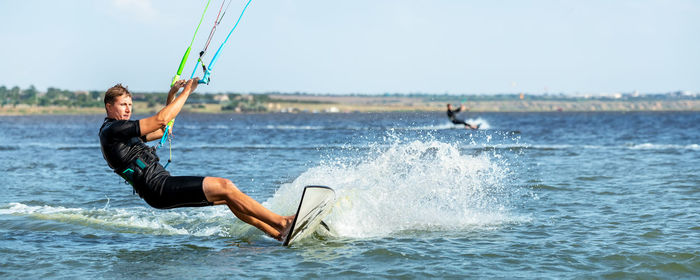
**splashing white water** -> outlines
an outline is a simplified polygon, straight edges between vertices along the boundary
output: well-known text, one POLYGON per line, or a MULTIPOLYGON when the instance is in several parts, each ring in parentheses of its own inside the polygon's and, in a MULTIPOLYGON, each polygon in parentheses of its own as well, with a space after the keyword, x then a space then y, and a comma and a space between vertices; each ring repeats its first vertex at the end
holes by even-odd
POLYGON ((418 140, 406 143, 396 140, 387 148, 375 148, 368 154, 358 159, 341 159, 323 162, 318 166, 309 169, 291 183, 283 185, 271 199, 266 202, 267 207, 283 212, 294 212, 298 198, 292 201, 289 197, 298 197, 305 185, 325 185, 333 187, 336 191, 337 201, 331 214, 326 220, 336 234, 343 237, 377 237, 393 235, 399 232, 424 231, 460 231, 477 228, 494 226, 516 220, 508 211, 512 192, 506 188, 506 179, 510 171, 499 162, 498 156, 485 154, 475 155, 463 154, 456 145, 433 140, 423 141, 418 140))
MULTIPOLYGON (((410 234, 417 231, 445 231, 458 232, 497 227, 502 224, 519 221, 523 219, 511 213, 515 191, 509 185, 509 164, 494 151, 482 152, 463 148, 472 147, 475 143, 447 143, 439 141, 428 135, 426 140, 415 140, 405 141, 393 131, 384 140, 366 147, 347 146, 353 156, 337 158, 333 155, 326 155, 330 158, 305 171, 291 183, 283 184, 264 205, 277 213, 286 214, 295 212, 304 185, 327 185, 336 189, 337 201, 330 216, 325 219, 337 236, 355 238, 393 236, 397 234, 410 234)), ((32 206, 19 203, 11 203, 0 208, 0 215, 21 215, 120 232, 130 232, 163 235, 180 234, 202 236, 216 236, 257 237, 262 236, 261 232, 234 218, 226 207, 191 208, 166 211, 154 210, 147 207, 86 209, 55 206, 32 206)))
POLYGON ((475 125, 479 125, 479 129, 491 129, 491 127, 489 123, 486 120, 479 117, 479 118, 474 119, 472 118, 465 120, 467 123, 475 125))

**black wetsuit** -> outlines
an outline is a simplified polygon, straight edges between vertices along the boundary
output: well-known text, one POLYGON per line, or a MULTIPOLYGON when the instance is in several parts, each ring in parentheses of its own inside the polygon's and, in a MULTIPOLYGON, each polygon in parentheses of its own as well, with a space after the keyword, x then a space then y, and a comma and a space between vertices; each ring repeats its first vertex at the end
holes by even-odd
POLYGON ((461 110, 461 108, 457 108, 457 109, 452 111, 448 109, 447 111, 447 115, 450 120, 453 124, 462 124, 467 126, 471 126, 463 120, 459 119, 456 117, 456 113, 460 112, 461 110))
POLYGON ((140 136, 139 120, 118 120, 106 118, 100 130, 99 135, 103 157, 111 168, 119 175, 130 181, 135 191, 152 207, 164 209, 179 207, 192 207, 213 205, 205 197, 202 186, 204 177, 186 176, 171 176, 159 162, 159 159, 155 152, 155 147, 150 147, 145 144, 145 136, 140 136))

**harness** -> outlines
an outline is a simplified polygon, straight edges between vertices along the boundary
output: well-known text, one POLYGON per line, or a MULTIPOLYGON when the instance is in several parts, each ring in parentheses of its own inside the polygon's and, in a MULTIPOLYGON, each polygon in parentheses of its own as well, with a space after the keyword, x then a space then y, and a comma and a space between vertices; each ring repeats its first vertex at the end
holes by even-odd
POLYGON ((141 196, 137 187, 135 180, 139 179, 143 179, 150 167, 159 162, 159 158, 154 152, 155 147, 151 147, 147 150, 144 150, 139 153, 137 157, 132 160, 123 168, 118 170, 116 168, 114 171, 125 180, 125 184, 130 184, 132 187, 135 194, 137 193, 141 196))
MULTIPOLYGON (((149 147, 151 148, 144 149, 138 152, 137 156, 133 159, 124 167, 120 169, 115 169, 115 172, 126 180, 126 182, 133 186, 133 180, 136 176, 143 175, 147 168, 155 163, 159 162, 159 157, 155 153, 155 147, 149 147)), ((138 142, 133 140, 128 143, 132 148, 133 146, 132 142, 138 142)))
MULTIPOLYGON (((108 163, 115 173, 124 179, 125 184, 131 184, 134 190, 134 193, 138 193, 135 182, 135 180, 144 176, 148 169, 159 162, 159 158, 155 152, 156 147, 148 147, 141 141, 139 137, 132 137, 124 144, 132 150, 137 149, 136 151, 129 151, 130 158, 125 161, 128 163, 123 166, 113 166, 108 160, 108 163)), ((104 146, 101 146, 103 156, 106 160, 108 158, 105 154, 104 146)), ((108 122, 106 118, 100 130, 102 130, 108 122)))

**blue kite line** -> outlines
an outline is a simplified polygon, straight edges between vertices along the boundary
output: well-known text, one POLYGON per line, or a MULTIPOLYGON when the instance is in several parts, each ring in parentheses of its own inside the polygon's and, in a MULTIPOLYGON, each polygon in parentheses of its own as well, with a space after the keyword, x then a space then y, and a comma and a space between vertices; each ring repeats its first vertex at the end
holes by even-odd
POLYGON ((204 75, 201 80, 199 80, 200 85, 201 84, 208 84, 210 79, 211 71, 217 59, 219 54, 223 47, 227 42, 232 33, 236 28, 240 21, 247 8, 251 2, 253 0, 249 0, 242 11, 239 17, 234 26, 228 34, 225 40, 224 41, 217 50, 215 54, 209 64, 204 75))

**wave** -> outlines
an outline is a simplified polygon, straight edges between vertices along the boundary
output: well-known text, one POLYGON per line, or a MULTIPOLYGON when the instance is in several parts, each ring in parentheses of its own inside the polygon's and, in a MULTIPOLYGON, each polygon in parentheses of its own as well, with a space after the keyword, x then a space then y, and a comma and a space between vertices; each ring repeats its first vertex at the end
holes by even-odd
POLYGON ((677 150, 700 150, 700 145, 698 144, 679 145, 677 144, 660 144, 646 143, 641 144, 629 144, 625 146, 630 149, 641 150, 670 150, 668 149, 677 150))
POLYGON ((337 199, 333 212, 326 220, 335 236, 357 238, 390 236, 399 233, 419 231, 461 231, 495 227, 505 224, 525 221, 522 217, 510 213, 515 190, 508 185, 510 171, 507 164, 486 154, 474 156, 462 153, 458 145, 433 140, 423 141, 416 140, 406 143, 396 142, 388 148, 377 148, 360 157, 327 160, 304 172, 291 183, 283 184, 273 197, 263 204, 282 213, 294 211, 303 187, 307 185, 328 185, 336 190, 337 199))
MULTIPOLYGON (((11 215, 26 216, 34 219, 54 221, 122 233, 133 233, 162 235, 225 236, 247 237, 262 236, 261 232, 251 231, 251 227, 236 219, 226 207, 190 208, 186 210, 174 210, 164 211, 145 207, 123 208, 112 208, 107 205, 100 209, 93 209, 71 208, 60 206, 35 206, 14 202, 0 208, 0 215, 11 215)), ((29 228, 36 224, 28 224, 29 228)))

